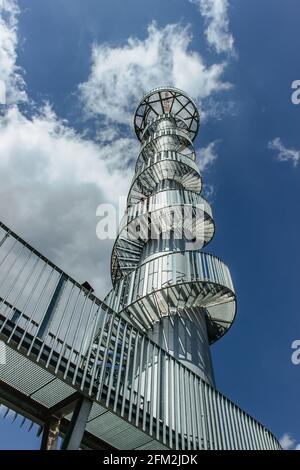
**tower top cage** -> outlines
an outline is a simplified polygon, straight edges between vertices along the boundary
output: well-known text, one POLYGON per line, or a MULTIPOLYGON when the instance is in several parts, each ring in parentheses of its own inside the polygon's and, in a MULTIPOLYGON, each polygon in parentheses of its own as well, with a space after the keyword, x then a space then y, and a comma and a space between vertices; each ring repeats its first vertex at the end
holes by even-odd
POLYGON ((191 140, 194 140, 198 132, 200 123, 200 116, 196 105, 192 99, 184 92, 177 88, 170 86, 163 86, 154 89, 147 93, 140 102, 135 113, 134 120, 134 127, 137 137, 141 141, 144 133, 147 128, 158 116, 167 114, 171 115, 177 120, 180 127, 184 127, 188 132, 191 140))

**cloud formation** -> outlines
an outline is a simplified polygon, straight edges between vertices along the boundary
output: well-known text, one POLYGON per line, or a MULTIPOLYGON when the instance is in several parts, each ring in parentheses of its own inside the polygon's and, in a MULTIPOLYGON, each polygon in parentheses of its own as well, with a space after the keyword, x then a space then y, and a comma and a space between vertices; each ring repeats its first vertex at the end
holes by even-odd
POLYGON ((1 97, 0 104, 10 104, 22 101, 27 101, 27 95, 25 91, 25 83, 22 76, 20 68, 16 65, 17 56, 16 49, 18 40, 17 35, 17 30, 19 9, 16 0, 0 0, 0 89, 1 97))
POLYGON ((96 209, 99 204, 105 202, 118 207, 118 197, 127 194, 131 172, 123 157, 137 151, 132 148, 130 139, 118 139, 109 145, 101 146, 76 134, 74 130, 58 119, 48 106, 30 119, 25 117, 16 107, 12 107, 0 124, 0 160, 1 184, 0 189, 1 211, 1 219, 43 252, 53 261, 79 280, 89 280, 102 296, 108 290, 110 283, 108 276, 103 276, 102 272, 109 272, 110 254, 112 240, 101 241, 96 238, 96 209))
POLYGON ((120 136, 112 141, 112 135, 99 135, 96 142, 79 135, 67 122, 61 120, 52 110, 50 105, 46 104, 42 108, 32 107, 28 99, 28 109, 25 116, 18 104, 27 100, 25 84, 17 64, 17 31, 19 11, 15 0, 0 0, 0 81, 5 83, 8 99, 0 117, 0 169, 1 175, 0 198, 0 219, 16 231, 47 256, 79 281, 89 280, 93 285, 98 295, 105 295, 110 286, 109 276, 102 276, 103 272, 109 272, 111 246, 112 240, 99 241, 96 236, 96 210, 98 205, 103 202, 112 204, 118 208, 119 196, 125 196, 129 186, 131 175, 130 158, 137 153, 137 140, 120 136), (1 38, 5 38, 5 43, 1 42, 1 38))
POLYGON ((295 446, 296 441, 295 440, 291 435, 290 433, 286 433, 281 437, 280 442, 281 447, 285 450, 300 450, 300 444, 298 444, 295 446))
POLYGON ((205 33, 208 44, 218 53, 227 53, 235 56, 234 39, 230 31, 229 26, 228 10, 229 6, 228 0, 190 0, 190 2, 197 5, 206 25, 205 33))
POLYGON ((291 161, 294 167, 296 167, 297 166, 300 159, 300 150, 293 149, 289 149, 285 147, 280 138, 281 137, 277 137, 268 143, 268 148, 277 152, 277 153, 276 157, 278 161, 291 161))
MULTIPOLYGON (((54 113, 50 104, 38 108, 26 94, 26 85, 17 62, 19 8, 15 0, 0 0, 0 83, 4 84, 7 101, 0 116, 0 166, 1 176, 0 199, 0 219, 79 281, 89 280, 100 297, 104 297, 110 287, 109 273, 110 257, 113 240, 98 240, 96 236, 96 208, 101 203, 108 203, 118 207, 119 196, 124 197, 128 190, 133 171, 130 166, 138 151, 138 141, 128 136, 134 107, 145 91, 165 82, 165 76, 169 77, 169 82, 188 91, 200 101, 220 90, 226 90, 231 86, 222 80, 225 62, 207 67, 199 54, 189 49, 191 38, 189 28, 171 24, 160 30, 154 23, 148 29, 148 37, 144 40, 130 38, 123 46, 113 47, 106 44, 94 45, 91 71, 88 80, 80 86, 81 97, 86 105, 86 112, 95 117, 101 116, 101 123, 93 140, 84 137, 54 113), (25 115, 20 104, 25 102, 28 108, 25 115)), ((203 170, 216 159, 215 141, 200 151, 199 160, 203 170)))
POLYGON ((197 154, 197 162, 201 170, 204 171, 216 161, 217 157, 217 150, 216 148, 218 141, 214 141, 214 142, 209 143, 208 146, 198 149, 197 154))
POLYGON ((227 63, 217 63, 210 66, 205 65, 203 58, 195 51, 190 50, 191 35, 189 27, 184 27, 179 24, 170 24, 160 29, 153 22, 148 28, 148 36, 143 40, 131 36, 123 46, 115 46, 107 44, 94 44, 92 51, 92 62, 91 71, 87 81, 79 86, 83 105, 89 117, 100 116, 117 123, 131 125, 134 108, 144 94, 153 88, 163 85, 171 85, 183 89, 201 104, 202 100, 219 91, 228 89, 232 86, 221 78, 227 63))

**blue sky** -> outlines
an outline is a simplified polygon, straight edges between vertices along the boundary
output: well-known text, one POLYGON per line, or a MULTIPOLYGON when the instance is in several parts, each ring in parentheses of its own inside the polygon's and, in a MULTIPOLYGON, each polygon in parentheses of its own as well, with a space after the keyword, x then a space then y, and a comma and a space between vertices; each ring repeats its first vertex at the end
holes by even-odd
MULTIPOLYGON (((0 82, 5 83, 6 105, 1 106, 0 125, 1 183, 0 194, 0 219, 76 278, 92 282, 99 296, 103 297, 110 287, 109 260, 112 241, 101 241, 96 238, 96 208, 102 201, 117 204, 118 196, 126 196, 138 150, 131 125, 134 108, 142 94, 157 85, 174 84, 189 92, 198 103, 202 116, 202 126, 195 144, 206 185, 206 194, 212 204, 217 233, 207 250, 223 259, 230 267, 237 293, 238 311, 236 322, 227 335, 212 347, 217 387, 280 437, 285 436, 285 446, 293 448, 300 443, 300 367, 291 363, 291 343, 300 337, 299 304, 299 256, 300 144, 299 135, 300 107, 291 102, 292 82, 300 78, 299 47, 298 37, 300 6, 298 0, 229 0, 174 0, 154 1, 42 0, 0 0, 0 82)), ((0 448, 36 448, 39 444, 33 433, 25 433, 8 419, 0 421, 0 448)))

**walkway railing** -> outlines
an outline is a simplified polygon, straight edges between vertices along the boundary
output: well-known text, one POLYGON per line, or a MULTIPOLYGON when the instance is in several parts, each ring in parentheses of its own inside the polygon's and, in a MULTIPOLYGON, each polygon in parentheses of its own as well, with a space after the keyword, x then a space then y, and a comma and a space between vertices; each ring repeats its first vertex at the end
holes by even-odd
MULTIPOLYGON (((111 310, 100 300, 25 242, 0 221, 0 336, 10 348, 26 357, 86 396, 90 397, 103 408, 124 419, 129 429, 134 428, 149 437, 149 441, 158 441, 166 447, 180 449, 280 449, 278 442, 267 429, 154 343, 127 320, 111 310)), ((108 443, 118 431, 109 431, 109 424, 105 435, 108 443)), ((97 428, 95 424, 89 430, 97 436, 97 428)), ((17 389, 22 390, 22 376, 17 389)), ((0 378, 1 372, 6 366, 0 366, 0 378)), ((14 375, 14 367, 9 374, 14 375)))

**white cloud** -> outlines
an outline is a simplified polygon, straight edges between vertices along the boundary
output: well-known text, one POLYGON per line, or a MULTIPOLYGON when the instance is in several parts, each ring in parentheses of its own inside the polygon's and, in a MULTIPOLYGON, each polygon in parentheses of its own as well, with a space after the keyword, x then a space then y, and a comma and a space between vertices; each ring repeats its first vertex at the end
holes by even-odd
POLYGON ((6 104, 6 86, 4 82, 5 81, 0 80, 0 105, 2 105, 6 104))
POLYGON ((202 190, 202 194, 207 201, 211 204, 213 204, 215 195, 215 188, 212 184, 206 183, 204 182, 203 188, 202 190))
POLYGON ((204 116, 202 112, 202 121, 221 120, 227 116, 235 116, 239 115, 240 105, 238 102, 228 99, 225 100, 224 98, 221 100, 214 98, 216 97, 210 96, 205 102, 205 107, 204 112, 205 110, 204 116))
POLYGON ((0 0, 0 74, 1 96, 1 100, 0 104, 9 104, 27 100, 27 96, 24 88, 25 84, 20 69, 16 63, 17 55, 16 51, 17 43, 17 32, 19 8, 16 1, 12 0, 0 0))
POLYGON ((218 141, 215 141, 210 143, 205 147, 198 149, 197 154, 197 162, 199 166, 202 171, 206 170, 212 163, 214 163, 217 158, 217 153, 216 148, 218 141))
POLYGON ((17 107, 12 107, 0 124, 0 169, 1 175, 0 198, 1 219, 41 250, 51 259, 80 280, 88 279, 94 286, 97 292, 104 296, 110 285, 109 276, 103 276, 103 272, 109 272, 110 254, 112 241, 101 241, 96 238, 96 207, 103 202, 118 206, 118 197, 126 195, 132 171, 125 160, 126 156, 136 152, 135 142, 130 139, 118 139, 111 144, 101 146, 81 137, 63 122, 47 107, 39 114, 30 119, 23 116, 17 107))
POLYGON ((290 433, 286 433, 281 437, 280 442, 281 447, 285 450, 300 450, 300 444, 297 444, 295 447, 295 440, 291 435, 290 433))
POLYGON ((231 84, 222 81, 222 75, 227 63, 220 63, 206 66, 201 56, 195 51, 190 51, 191 34, 188 27, 183 27, 179 24, 172 24, 160 29, 153 22, 148 28, 148 36, 143 40, 131 37, 127 41, 125 45, 116 47, 106 44, 94 44, 92 51, 92 64, 90 76, 86 82, 79 85, 82 101, 86 111, 89 116, 101 115, 110 120, 123 124, 131 124, 134 108, 145 93, 155 87, 163 85, 172 85, 184 90, 200 102, 217 91, 229 89, 231 84))
POLYGON ((286 148, 279 137, 277 137, 268 143, 268 148, 277 152, 277 157, 276 157, 278 161, 290 161, 292 162, 294 167, 296 167, 300 159, 300 150, 286 148))
MULTIPOLYGON (((0 81, 5 84, 8 99, 5 113, 0 116, 0 169, 1 175, 0 198, 0 219, 79 281, 89 280, 100 297, 104 297, 110 287, 109 272, 112 241, 98 240, 96 236, 96 209, 99 203, 111 203, 118 206, 119 195, 124 197, 127 193, 133 171, 130 167, 131 160, 136 158, 138 151, 137 139, 122 136, 122 125, 131 123, 133 107, 145 92, 155 86, 165 83, 165 76, 173 84, 186 90, 199 100, 221 89, 227 89, 230 85, 221 81, 225 64, 217 64, 206 67, 200 55, 188 49, 191 40, 189 30, 178 25, 169 25, 159 30, 154 24, 149 27, 147 37, 144 41, 132 38, 122 47, 113 48, 107 45, 95 45, 93 51, 92 70, 88 81, 81 85, 81 97, 86 100, 88 111, 93 115, 102 115, 101 126, 94 141, 80 135, 67 123, 54 114, 49 104, 24 116, 18 104, 24 100, 30 105, 20 70, 17 65, 17 21, 19 10, 14 0, 0 0, 0 81)), ((215 158, 214 142, 200 152, 200 161, 206 168, 215 158)))
POLYGON ((214 48, 217 53, 221 53, 226 52, 226 53, 235 54, 234 45, 234 39, 229 29, 228 9, 229 5, 228 0, 190 0, 190 2, 197 5, 203 18, 204 18, 206 26, 205 33, 208 44, 214 48))
POLYGON ((287 450, 291 449, 294 445, 295 444, 295 440, 291 437, 290 433, 286 433, 281 437, 280 442, 280 444, 283 449, 287 450))
MULTIPOLYGON (((202 172, 206 170, 215 162, 218 157, 217 152, 217 145, 219 142, 217 139, 216 141, 209 143, 206 147, 202 147, 198 149, 196 153, 197 157, 197 162, 202 172)), ((215 192, 214 186, 210 183, 204 182, 203 191, 203 195, 208 201, 212 203, 215 192)))
POLYGON ((1 174, 0 197, 0 219, 20 234, 52 260, 80 281, 89 280, 95 288, 98 295, 104 296, 110 287, 109 275, 110 257, 112 241, 101 241, 96 238, 96 207, 103 202, 118 206, 119 196, 126 196, 132 172, 129 168, 130 157, 137 154, 137 140, 118 136, 112 142, 113 134, 99 135, 99 142, 94 142, 81 136, 65 122, 59 119, 47 104, 41 110, 31 109, 31 116, 22 114, 18 104, 27 99, 24 89, 25 85, 17 65, 17 22, 19 10, 16 2, 11 0, 0 0, 0 81, 5 84, 7 92, 7 106, 0 118, 0 170, 1 174))

